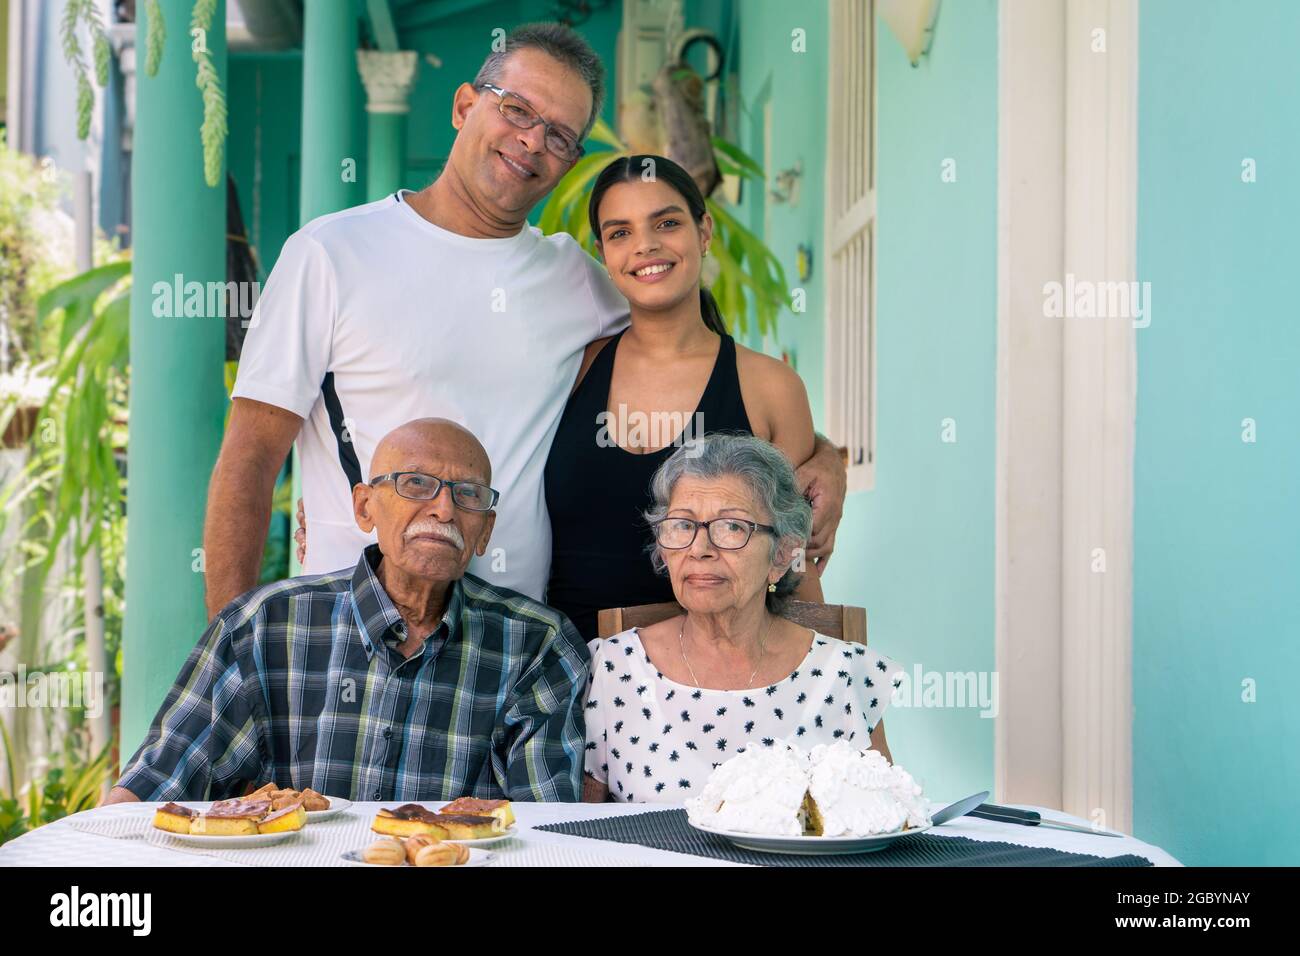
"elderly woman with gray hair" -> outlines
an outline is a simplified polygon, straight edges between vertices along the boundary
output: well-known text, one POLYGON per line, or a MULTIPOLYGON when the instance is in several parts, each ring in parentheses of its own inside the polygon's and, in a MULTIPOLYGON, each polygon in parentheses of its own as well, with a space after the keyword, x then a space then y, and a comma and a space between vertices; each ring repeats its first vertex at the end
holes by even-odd
POLYGON ((841 739, 888 754, 881 717, 902 668, 861 645, 841 641, 797 625, 780 615, 799 581, 798 557, 810 533, 811 507, 798 491, 792 467, 782 452, 766 441, 749 435, 713 434, 680 447, 655 473, 651 489, 654 506, 644 515, 654 530, 651 559, 660 573, 666 572, 685 614, 589 643, 593 665, 585 703, 586 735, 584 801, 677 802, 699 792, 713 768, 748 746, 769 746, 780 737, 807 748, 841 739))

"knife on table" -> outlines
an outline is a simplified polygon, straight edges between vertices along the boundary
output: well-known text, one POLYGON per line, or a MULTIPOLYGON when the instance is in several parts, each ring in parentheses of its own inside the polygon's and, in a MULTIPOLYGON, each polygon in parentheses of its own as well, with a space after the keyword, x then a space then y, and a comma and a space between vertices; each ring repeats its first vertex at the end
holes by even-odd
POLYGON ((1020 809, 992 804, 982 804, 968 812, 969 816, 1000 822, 1031 826, 1038 826, 1063 829, 1077 832, 1122 838, 1122 834, 1114 833, 1099 829, 1053 820, 1044 821, 1037 811, 1020 809))

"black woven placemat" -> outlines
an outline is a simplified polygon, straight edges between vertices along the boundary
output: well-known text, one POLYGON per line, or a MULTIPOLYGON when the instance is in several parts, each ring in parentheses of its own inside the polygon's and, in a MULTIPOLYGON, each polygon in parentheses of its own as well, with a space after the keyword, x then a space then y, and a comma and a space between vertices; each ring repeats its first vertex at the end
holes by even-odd
POLYGON ((957 836, 947 837, 922 833, 897 842, 883 850, 862 854, 815 856, 767 853, 739 848, 723 837, 697 830, 689 824, 685 810, 670 809, 540 826, 535 829, 742 863, 771 866, 818 867, 979 866, 1004 867, 1145 867, 1154 865, 1149 859, 1131 854, 1109 858, 1045 848, 1029 847, 1002 842, 979 841, 957 836))

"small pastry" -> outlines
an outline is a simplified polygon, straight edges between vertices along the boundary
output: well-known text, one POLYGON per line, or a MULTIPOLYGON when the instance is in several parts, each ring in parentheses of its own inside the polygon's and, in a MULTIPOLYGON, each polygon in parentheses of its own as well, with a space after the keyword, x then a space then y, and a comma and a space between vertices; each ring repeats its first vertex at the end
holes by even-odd
POLYGON ((414 865, 417 852, 427 846, 438 844, 440 841, 435 837, 428 834, 417 834, 406 838, 403 842, 406 854, 407 863, 414 865))
POLYGON ((331 806, 330 801, 326 797, 310 788, 306 788, 301 793, 303 800, 304 809, 308 811, 321 811, 328 810, 331 806))
POLYGON ((499 820, 501 829, 507 829, 515 823, 515 817, 512 811, 510 801, 506 800, 490 800, 462 797, 455 800, 441 808, 439 814, 491 816, 499 820))
POLYGON ((386 838, 371 843, 362 853, 362 859, 367 863, 381 865, 403 865, 406 861, 405 849, 399 840, 386 838))
POLYGON ((259 788, 243 799, 256 800, 271 799, 269 795, 273 792, 281 789, 274 782, 270 782, 259 788))
POLYGON ((468 855, 468 850, 455 844, 447 843, 434 843, 420 848, 416 854, 414 866, 425 867, 451 866, 458 865, 461 861, 461 850, 468 855))
POLYGON ((186 834, 190 833, 192 820, 196 815, 196 811, 179 805, 173 802, 169 802, 156 810, 153 820, 153 825, 158 828, 170 832, 186 834))

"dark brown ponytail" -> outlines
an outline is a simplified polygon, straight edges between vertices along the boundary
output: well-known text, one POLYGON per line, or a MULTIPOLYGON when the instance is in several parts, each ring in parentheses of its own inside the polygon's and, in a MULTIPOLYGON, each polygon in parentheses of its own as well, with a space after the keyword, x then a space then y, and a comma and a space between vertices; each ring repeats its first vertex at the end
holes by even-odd
POLYGON ((701 285, 700 293, 701 305, 701 312, 705 326, 720 336, 725 336, 729 334, 712 293, 709 289, 701 285))

